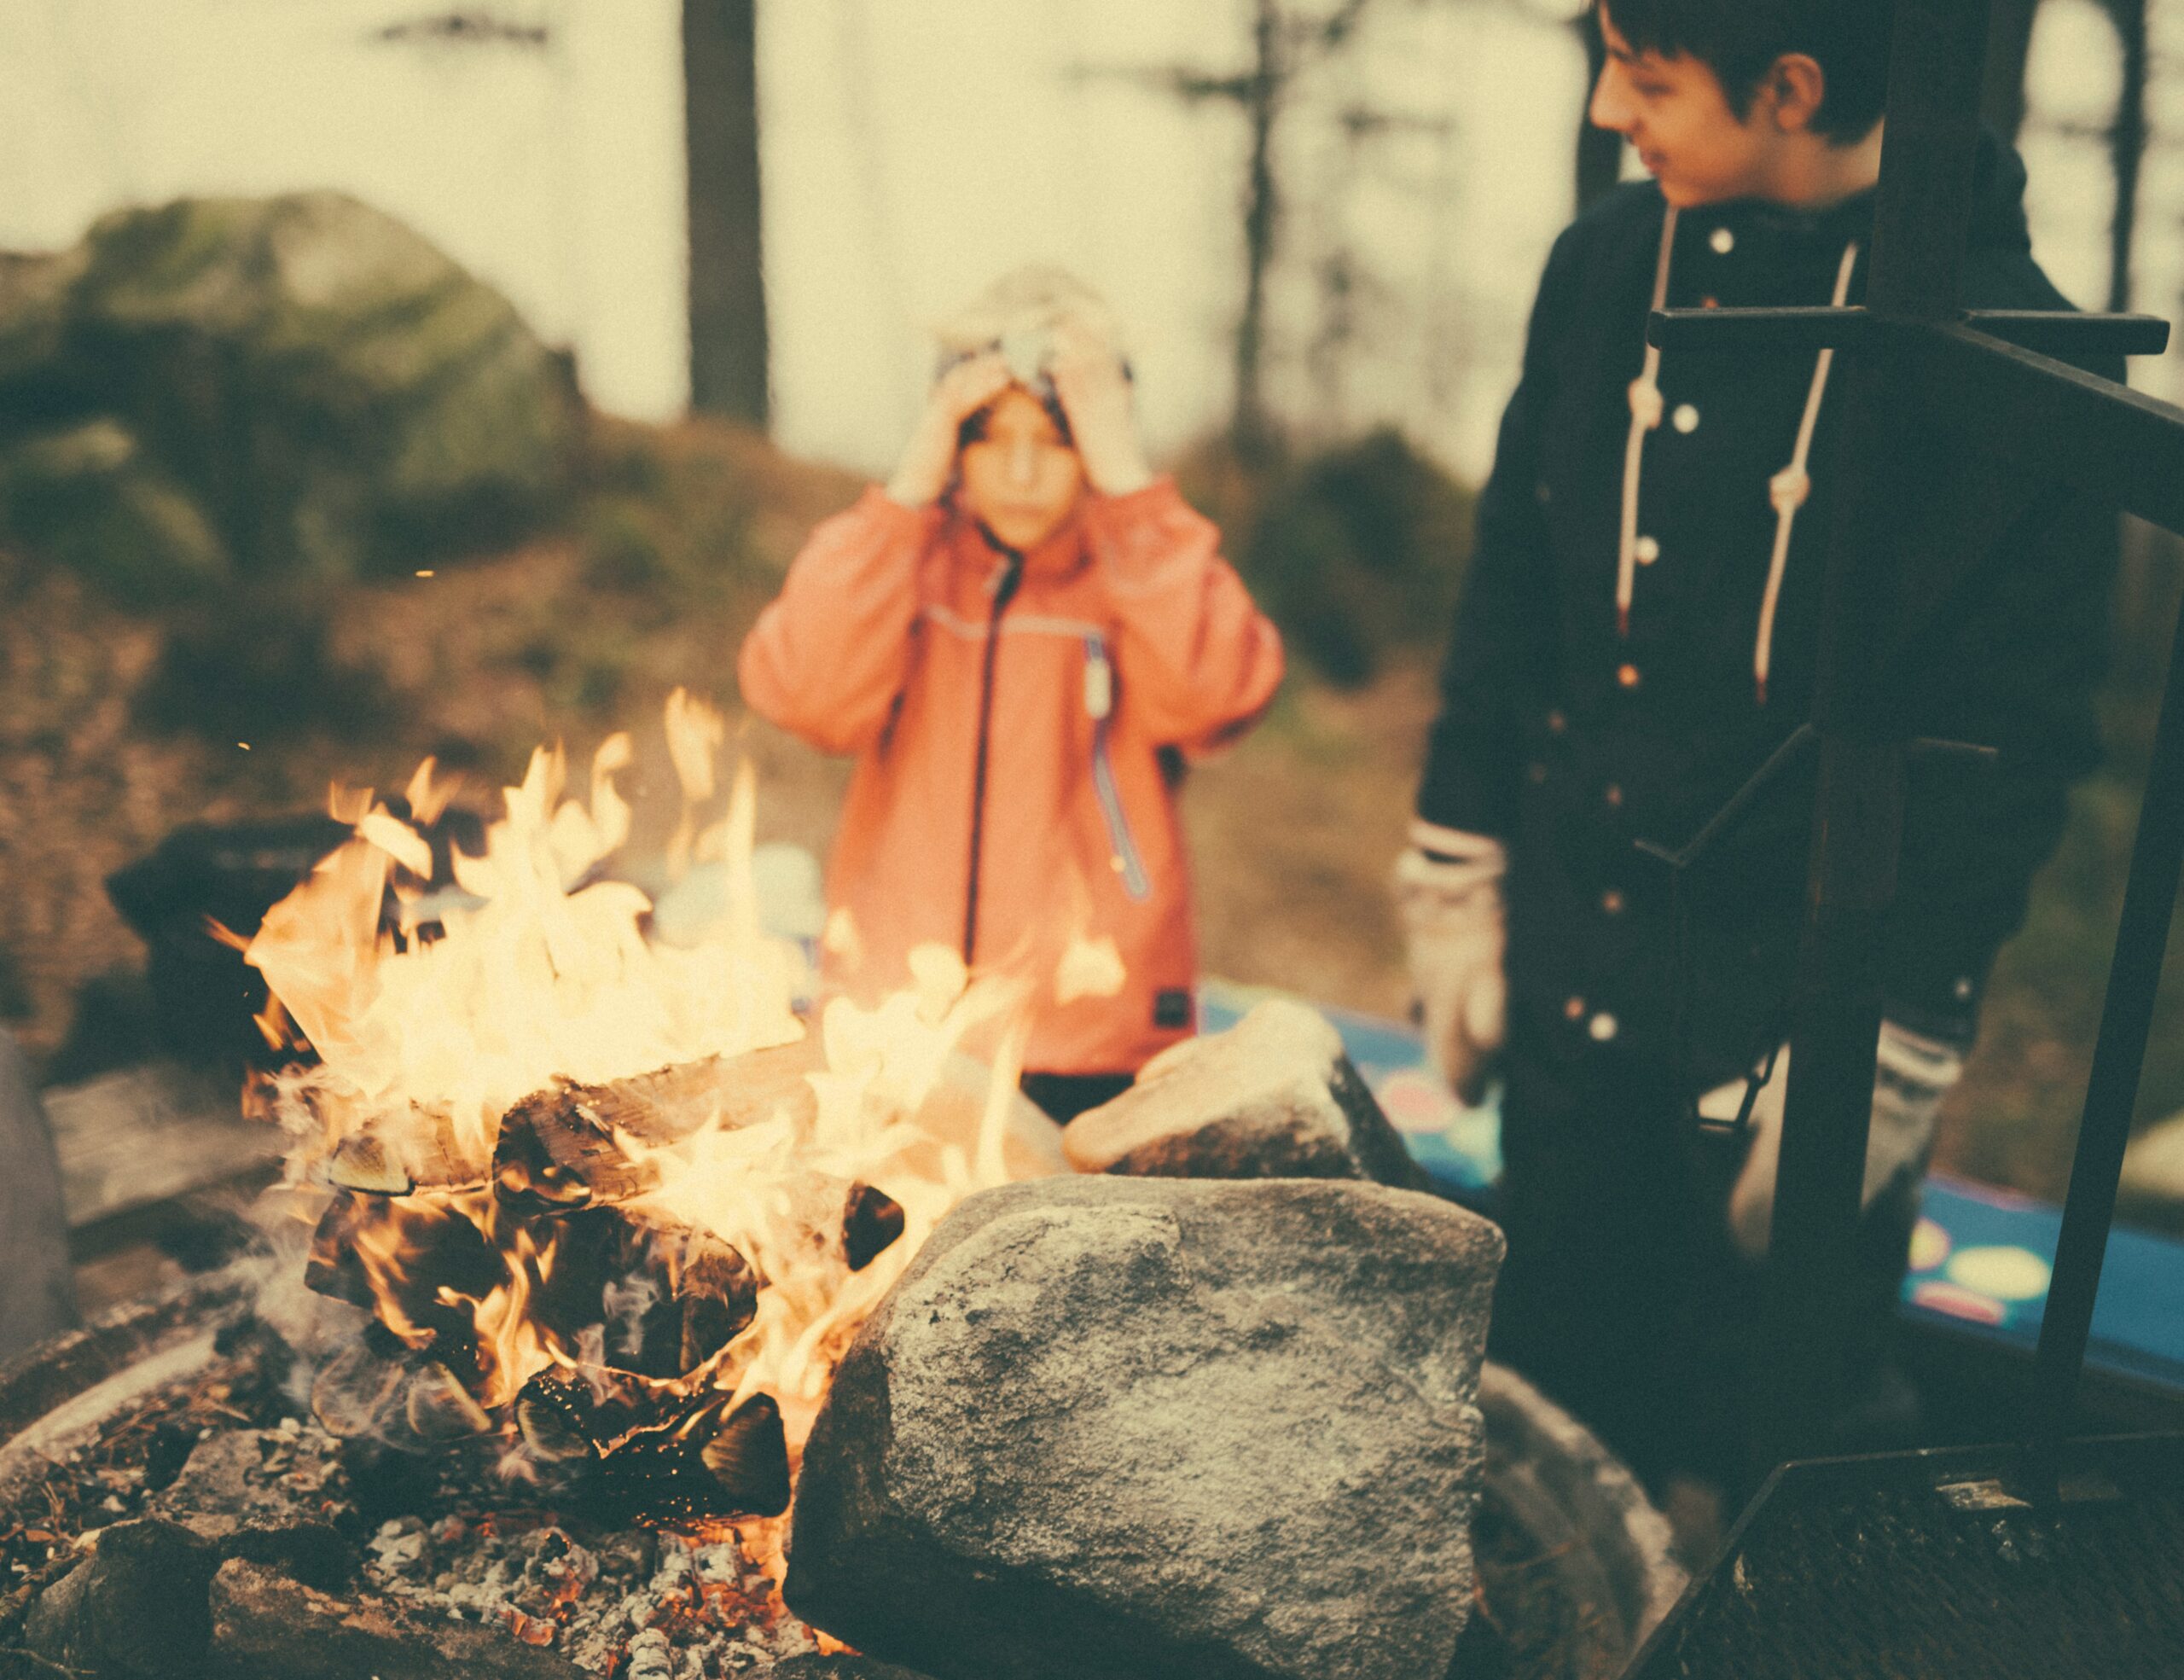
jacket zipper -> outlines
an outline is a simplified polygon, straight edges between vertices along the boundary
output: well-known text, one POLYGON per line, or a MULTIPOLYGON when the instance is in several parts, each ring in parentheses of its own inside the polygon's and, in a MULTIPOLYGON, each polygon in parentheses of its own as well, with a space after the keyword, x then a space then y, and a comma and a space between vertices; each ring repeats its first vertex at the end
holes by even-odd
POLYGON ((1112 856, 1127 895, 1136 902, 1148 898, 1152 886, 1130 828, 1113 774, 1108 743, 1113 703, 1113 667, 1103 636, 1089 632, 1085 636, 1085 706, 1094 723, 1092 770, 1095 788, 1108 833, 1112 856))
POLYGON ((995 585, 983 654, 968 855, 966 907, 962 936, 962 956, 967 968, 974 963, 979 909, 981 857, 996 660, 1002 619, 1021 583, 1023 555, 989 538, 1002 559, 995 585))

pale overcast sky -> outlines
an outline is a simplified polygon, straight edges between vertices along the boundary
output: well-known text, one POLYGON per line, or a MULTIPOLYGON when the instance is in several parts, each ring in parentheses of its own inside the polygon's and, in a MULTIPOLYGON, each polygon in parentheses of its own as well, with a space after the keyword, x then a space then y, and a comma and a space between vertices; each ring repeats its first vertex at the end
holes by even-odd
MULTIPOLYGON (((65 245, 105 208, 179 195, 339 185, 404 218, 511 294, 549 339, 573 344, 594 400, 640 417, 672 415, 684 399, 681 125, 677 0, 504 0, 474 9, 547 31, 547 45, 383 42, 385 26, 450 9, 431 0, 18 0, 0 9, 0 247, 65 245)), ((1226 338, 1238 300, 1242 123, 1224 108, 1194 109, 1079 67, 1239 63, 1243 0, 762 0, 761 88, 778 435, 788 447, 877 473, 898 445, 930 363, 922 327, 1003 269, 1034 258, 1063 261, 1107 292, 1130 327, 1147 432, 1163 451, 1218 422, 1228 399, 1226 338)), ((1467 470, 1483 469, 1539 263, 1569 211, 1570 143, 1583 88, 1565 0, 1433 5, 1384 0, 1375 37, 1308 86, 1286 134, 1289 253, 1277 287, 1276 393, 1285 410, 1334 429, 1397 418, 1467 470), (1359 254, 1369 279, 1356 346, 1339 369, 1306 354, 1321 316, 1316 259, 1339 246, 1359 254), (1403 119, 1403 131, 1353 149, 1339 142, 1330 113, 1362 104, 1403 119)), ((2047 0, 2036 50, 2031 161, 2038 253, 2074 298, 2096 303, 2106 288, 2106 173, 2099 147, 2051 131, 2103 122, 2114 95, 2111 39, 2094 0, 2047 0)), ((2158 109, 2143 201, 2140 306, 2174 314, 2184 284, 2184 176, 2169 149, 2184 115, 2158 109)), ((2158 55, 2184 55, 2184 0, 2154 0, 2158 55)))

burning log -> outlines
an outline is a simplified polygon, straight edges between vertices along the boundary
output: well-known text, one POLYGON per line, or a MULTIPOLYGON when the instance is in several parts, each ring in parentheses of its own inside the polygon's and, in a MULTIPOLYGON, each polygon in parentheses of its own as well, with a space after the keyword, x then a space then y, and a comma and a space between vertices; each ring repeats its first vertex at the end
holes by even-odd
POLYGON ((336 1193, 315 1229, 304 1279, 308 1288, 372 1310, 398 1341, 442 1361, 467 1382, 479 1374, 474 1305, 511 1281, 510 1264, 461 1205, 336 1193))
POLYGON ((597 1404, 589 1387, 579 1379, 555 1368, 535 1375, 519 1394, 514 1412, 522 1438, 533 1452, 548 1462, 564 1464, 597 1460, 600 1447, 590 1432, 597 1404))
POLYGON ((380 1119, 341 1139, 328 1166, 328 1177, 337 1189, 370 1195, 404 1195, 421 1189, 450 1190, 476 1186, 485 1177, 482 1165, 466 1159, 456 1141, 452 1117, 444 1110, 414 1104, 402 1117, 380 1119))
POLYGON ((655 1223, 639 1224, 619 1207, 600 1205, 549 1221, 553 1261, 532 1289, 531 1309, 537 1322, 566 1347, 576 1348, 586 1327, 600 1324, 604 1329, 604 1363, 613 1369, 661 1380, 688 1375, 717 1355, 755 1317, 758 1279, 737 1250, 707 1232, 655 1223))
POLYGON ((644 1155, 632 1156, 622 1141, 625 1137, 650 1150, 682 1141, 709 1125, 735 1131, 785 1113, 800 1124, 809 1124, 816 1115, 816 1096, 806 1076, 824 1067, 823 1049, 814 1038, 728 1059, 711 1058, 602 1085, 561 1081, 518 1102, 502 1119, 493 1164, 495 1186, 503 1201, 536 1211, 565 1211, 597 1202, 624 1201, 658 1188, 659 1167, 644 1155))
POLYGON ((777 1404, 766 1394, 755 1395, 725 1415, 726 1395, 709 1394, 685 1416, 638 1430, 610 1449, 601 1458, 605 1490, 613 1503, 633 1519, 650 1522, 778 1515, 787 1509, 792 1493, 784 1427, 777 1404))
POLYGON ((717 1390, 665 1399, 609 1375, 588 1382, 584 1375, 558 1369, 541 1373, 526 1383, 515 1408, 524 1441, 541 1457, 585 1474, 593 1504, 630 1519, 650 1523, 779 1515, 789 1503, 791 1475, 780 1408, 770 1397, 758 1393, 728 1411, 728 1395, 717 1390))

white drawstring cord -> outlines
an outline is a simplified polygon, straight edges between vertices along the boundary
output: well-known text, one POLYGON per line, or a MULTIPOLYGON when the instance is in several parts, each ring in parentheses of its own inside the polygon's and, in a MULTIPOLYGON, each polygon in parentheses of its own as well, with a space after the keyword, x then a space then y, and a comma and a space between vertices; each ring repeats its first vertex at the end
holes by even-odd
MULTIPOLYGON (((1769 480, 1769 498, 1777 513, 1777 528, 1756 634, 1754 671, 1757 702, 1765 703, 1774 619, 1797 513, 1810 495, 1809 451, 1832 368, 1833 347, 1819 352, 1790 465, 1769 480)), ((1658 346, 1648 344, 1641 375, 1628 387, 1631 422, 1626 445, 1616 597, 1618 635, 1627 637, 1635 587, 1643 451, 1646 434, 1659 426, 1664 408, 1658 378, 1661 356, 1658 346)), ((1676 207, 1665 211, 1651 305, 1653 312, 1665 307, 1677 218, 1676 207)), ((1860 247, 1855 240, 1845 245, 1833 294, 1833 307, 1844 307, 1860 247)))
MULTIPOLYGON (((1616 600, 1618 635, 1627 637, 1635 584, 1641 472, 1645 435, 1660 425, 1664 403, 1657 380, 1661 354, 1657 345, 1647 344, 1641 375, 1627 388, 1631 420, 1626 444, 1616 600)), ((1665 306, 1678 212, 1673 205, 1665 210, 1650 309, 1656 313, 1665 306)))
MULTIPOLYGON (((1770 480, 1770 500, 1777 513, 1777 527, 1756 637, 1753 666, 1757 703, 1765 704, 1774 620, 1796 516, 1809 495, 1811 482, 1808 468, 1811 444, 1832 369, 1833 349, 1828 346, 1819 352, 1790 464, 1770 480)), ((1832 298, 1833 307, 1844 307, 1860 247, 1853 241, 1845 245, 1832 298)))

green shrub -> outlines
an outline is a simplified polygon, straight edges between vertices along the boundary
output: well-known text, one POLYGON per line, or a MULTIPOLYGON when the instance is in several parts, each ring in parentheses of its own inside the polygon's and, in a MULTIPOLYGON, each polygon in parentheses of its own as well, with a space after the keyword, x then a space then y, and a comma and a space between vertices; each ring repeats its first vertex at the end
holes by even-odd
POLYGON ((1223 526, 1228 547, 1261 606, 1281 625, 1290 648, 1339 686, 1359 686, 1375 676, 1391 653, 1437 648, 1445 637, 1471 539, 1474 497, 1470 491, 1394 429, 1382 428, 1351 442, 1253 472, 1216 445, 1196 452, 1178 472, 1188 495, 1223 526))

